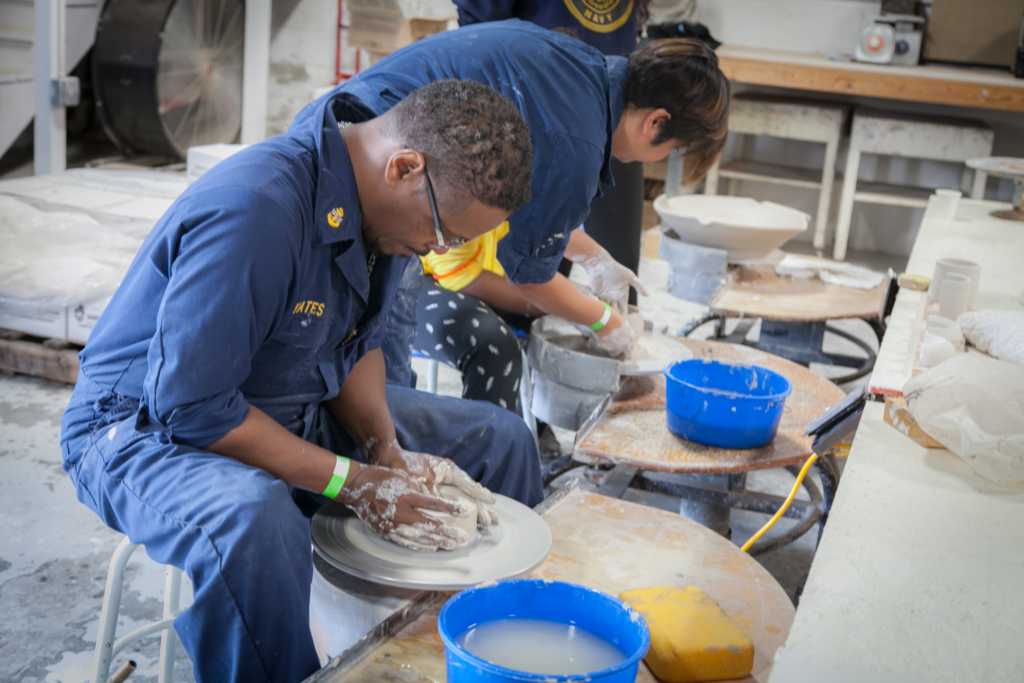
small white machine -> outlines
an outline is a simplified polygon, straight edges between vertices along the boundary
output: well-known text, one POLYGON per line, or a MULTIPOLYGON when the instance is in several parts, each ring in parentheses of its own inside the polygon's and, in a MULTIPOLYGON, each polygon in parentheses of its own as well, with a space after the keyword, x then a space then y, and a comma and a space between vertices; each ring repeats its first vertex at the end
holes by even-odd
POLYGON ((919 62, 922 45, 924 18, 912 15, 882 15, 871 19, 864 27, 854 55, 855 61, 880 64, 905 65, 915 65, 919 62))

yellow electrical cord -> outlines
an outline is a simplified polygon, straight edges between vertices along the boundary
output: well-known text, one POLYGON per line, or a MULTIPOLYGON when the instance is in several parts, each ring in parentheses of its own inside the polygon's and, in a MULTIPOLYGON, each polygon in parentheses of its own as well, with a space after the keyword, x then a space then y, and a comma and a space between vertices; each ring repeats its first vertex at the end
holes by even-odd
POLYGON ((818 458, 817 454, 812 454, 803 466, 798 475, 792 489, 784 503, 770 520, 741 547, 741 550, 745 552, 771 528, 784 514, 794 499, 799 488, 802 482, 810 468, 818 458))

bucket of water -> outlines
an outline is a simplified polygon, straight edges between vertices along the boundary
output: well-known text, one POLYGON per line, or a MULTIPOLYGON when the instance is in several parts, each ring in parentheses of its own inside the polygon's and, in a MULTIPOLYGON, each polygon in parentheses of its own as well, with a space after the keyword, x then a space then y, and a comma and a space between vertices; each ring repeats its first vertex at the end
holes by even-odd
POLYGON ((449 600, 442 609, 438 621, 438 631, 446 647, 447 680, 451 683, 558 682, 600 681, 604 683, 631 683, 636 679, 639 663, 650 646, 650 633, 642 617, 623 601, 595 590, 573 584, 530 579, 513 579, 464 590, 449 600))

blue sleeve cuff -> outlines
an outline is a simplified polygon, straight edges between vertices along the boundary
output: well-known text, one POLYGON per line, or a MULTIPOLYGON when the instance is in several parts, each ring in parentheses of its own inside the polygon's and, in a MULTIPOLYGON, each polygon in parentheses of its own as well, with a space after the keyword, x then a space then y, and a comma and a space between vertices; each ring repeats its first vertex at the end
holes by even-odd
POLYGON ((498 259, 507 276, 513 283, 522 285, 546 283, 552 280, 556 275, 563 256, 565 245, 555 253, 551 253, 540 256, 526 256, 516 251, 509 239, 503 239, 498 245, 497 253, 498 259))
POLYGON ((250 406, 239 390, 232 390, 213 397, 205 401, 175 408, 162 421, 144 401, 140 408, 137 429, 141 432, 162 434, 168 442, 178 443, 198 448, 203 448, 219 440, 231 430, 242 424, 249 414, 250 406))

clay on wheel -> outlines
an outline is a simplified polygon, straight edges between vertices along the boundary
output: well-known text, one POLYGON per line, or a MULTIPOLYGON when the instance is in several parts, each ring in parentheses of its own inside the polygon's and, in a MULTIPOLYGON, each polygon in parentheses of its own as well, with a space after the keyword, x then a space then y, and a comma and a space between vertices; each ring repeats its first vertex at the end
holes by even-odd
POLYGON ((424 515, 459 528, 465 531, 468 537, 468 541, 474 540, 477 536, 478 505, 476 501, 462 493, 457 487, 443 485, 437 487, 438 494, 448 500, 458 502, 470 510, 470 514, 465 517, 456 517, 447 513, 429 510, 420 510, 424 515))

